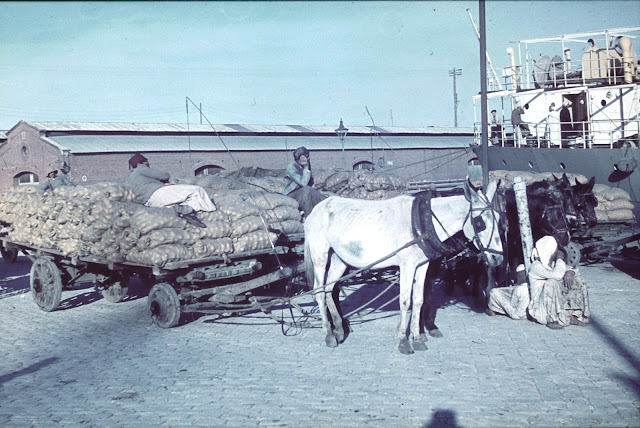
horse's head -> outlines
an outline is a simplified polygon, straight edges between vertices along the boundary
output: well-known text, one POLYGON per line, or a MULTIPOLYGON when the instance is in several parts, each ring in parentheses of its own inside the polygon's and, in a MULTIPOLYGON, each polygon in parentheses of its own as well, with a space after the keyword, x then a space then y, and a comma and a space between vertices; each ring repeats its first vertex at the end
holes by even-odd
POLYGON ((597 199, 593 193, 593 187, 595 183, 595 177, 592 177, 588 183, 584 184, 575 179, 575 184, 572 188, 574 194, 578 213, 584 220, 588 227, 594 227, 597 223, 595 208, 598 204, 597 199))
POLYGON ((498 226, 499 215, 493 207, 492 201, 499 183, 493 178, 483 194, 482 190, 475 189, 469 180, 465 186, 465 197, 470 203, 470 210, 463 224, 463 231, 465 235, 481 252, 486 261, 489 266, 496 266, 502 263, 503 257, 503 249, 498 226))

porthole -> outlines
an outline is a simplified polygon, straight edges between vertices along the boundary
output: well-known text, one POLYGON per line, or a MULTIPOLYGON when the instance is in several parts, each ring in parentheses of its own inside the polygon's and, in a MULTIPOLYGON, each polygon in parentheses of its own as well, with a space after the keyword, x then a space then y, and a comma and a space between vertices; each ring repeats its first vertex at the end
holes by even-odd
POLYGON ((605 107, 607 104, 606 100, 602 99, 600 103, 602 107, 605 107))
POLYGON ((560 164, 560 168, 564 170, 565 168, 566 170, 566 168, 565 164, 561 162, 560 164))
POLYGON ((503 165, 504 166, 508 165, 507 164, 506 160, 502 159, 502 161, 501 161, 503 165))
POLYGON ((534 166, 532 162, 530 160, 528 163, 529 168, 532 169, 533 169, 534 166))

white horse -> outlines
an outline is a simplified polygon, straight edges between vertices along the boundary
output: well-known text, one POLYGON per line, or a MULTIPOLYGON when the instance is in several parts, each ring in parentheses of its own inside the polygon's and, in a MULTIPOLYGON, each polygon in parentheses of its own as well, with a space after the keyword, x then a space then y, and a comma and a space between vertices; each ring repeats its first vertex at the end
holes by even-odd
MULTIPOLYGON (((331 294, 336 281, 340 279, 348 266, 362 268, 375 263, 371 268, 375 270, 398 265, 400 273, 400 303, 401 317, 397 333, 400 353, 411 354, 414 350, 426 350, 426 337, 419 332, 424 285, 429 262, 425 254, 416 243, 392 254, 415 239, 412 230, 412 204, 415 197, 404 195, 389 199, 373 201, 330 197, 317 204, 304 223, 305 237, 305 264, 308 283, 313 285, 322 318, 326 345, 333 348, 345 339, 341 316, 331 294), (413 338, 413 349, 407 338, 408 312, 412 302, 411 331, 413 338), (334 326, 333 332, 326 311, 327 304, 334 326)), ((498 231, 498 215, 491 203, 497 184, 493 179, 485 193, 475 189, 469 183, 465 185, 465 195, 432 198, 433 223, 438 237, 442 242, 460 231, 483 253, 489 265, 496 266, 502 262, 502 244, 498 231)))

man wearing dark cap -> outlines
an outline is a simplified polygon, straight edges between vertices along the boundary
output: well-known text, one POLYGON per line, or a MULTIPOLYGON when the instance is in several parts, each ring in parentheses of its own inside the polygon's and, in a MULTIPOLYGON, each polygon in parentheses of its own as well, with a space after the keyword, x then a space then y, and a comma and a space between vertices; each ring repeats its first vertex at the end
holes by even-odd
POLYGON ((306 217, 309 215, 315 205, 326 198, 320 191, 313 187, 313 179, 311 171, 310 157, 309 152, 305 147, 299 147, 293 152, 294 161, 286 168, 285 183, 285 194, 297 201, 300 209, 306 217))
POLYGON ((73 184, 67 175, 69 168, 66 162, 61 169, 64 175, 58 176, 58 169, 52 169, 47 175, 47 180, 39 186, 38 192, 42 197, 50 190, 52 191, 58 187, 67 186, 73 186, 73 184))
POLYGON ((193 185, 177 184, 170 182, 170 176, 167 172, 151 168, 147 159, 139 153, 135 153, 129 160, 130 175, 127 180, 127 184, 132 188, 138 202, 150 207, 172 207, 182 217, 190 223, 204 228, 203 223, 195 216, 195 212, 204 211, 215 211, 216 207, 202 187, 193 185))

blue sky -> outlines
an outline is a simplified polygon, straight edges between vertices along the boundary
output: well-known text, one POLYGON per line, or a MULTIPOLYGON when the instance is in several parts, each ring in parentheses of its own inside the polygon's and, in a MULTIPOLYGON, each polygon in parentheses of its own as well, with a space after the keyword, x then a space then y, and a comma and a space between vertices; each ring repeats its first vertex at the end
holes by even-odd
MULTIPOLYGON (((463 71, 457 79, 458 126, 473 126, 472 96, 480 92, 479 45, 467 11, 468 7, 478 24, 478 1, 425 2, 246 2, 0 2, 0 129, 9 129, 20 120, 50 121, 199 123, 200 118, 191 104, 187 119, 186 96, 201 106, 211 123, 337 125, 342 116, 346 125, 370 125, 372 119, 380 126, 454 126, 453 81, 448 72, 455 67, 463 71)), ((487 49, 496 68, 509 65, 505 50, 509 42, 529 38, 640 25, 640 1, 486 1, 487 49)))

